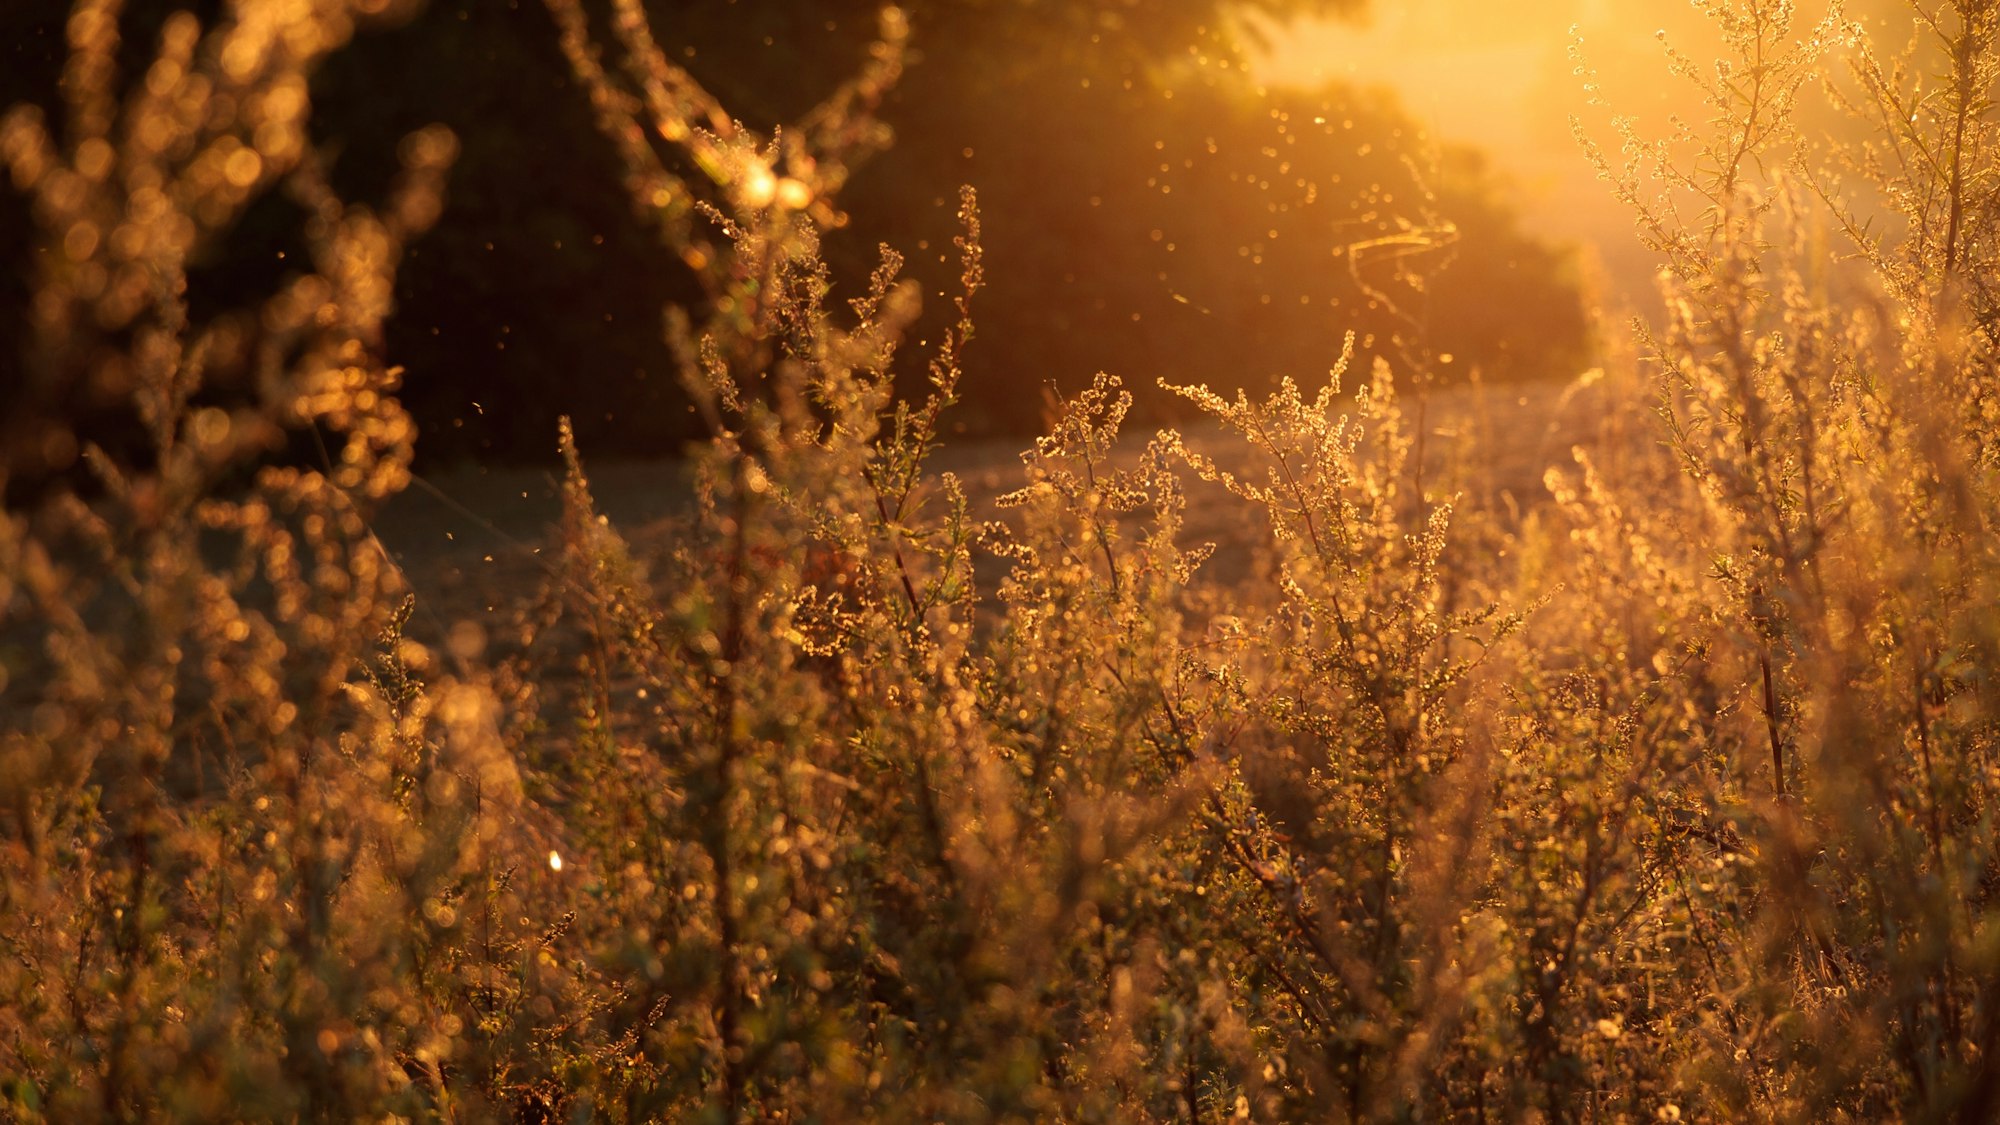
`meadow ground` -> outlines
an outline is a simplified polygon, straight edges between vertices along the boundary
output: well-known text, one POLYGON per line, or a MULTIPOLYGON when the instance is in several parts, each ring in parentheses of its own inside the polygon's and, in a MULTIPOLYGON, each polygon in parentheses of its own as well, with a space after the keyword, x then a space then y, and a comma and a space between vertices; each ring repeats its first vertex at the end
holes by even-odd
MULTIPOLYGON (((372 526, 432 619, 431 627, 505 613, 544 579, 562 509, 560 470, 540 467, 498 467, 467 463, 422 477, 381 511, 372 526)), ((1576 447, 1595 453, 1600 464, 1620 446, 1657 442, 1660 436, 1611 395, 1644 393, 1629 384, 1617 392, 1595 372, 1574 379, 1440 388, 1430 392, 1424 426, 1426 475, 1466 513, 1491 512, 1505 531, 1551 499, 1543 479, 1548 469, 1571 467, 1576 447)), ((584 451, 598 508, 644 557, 670 549, 691 496, 685 463, 674 459, 597 461, 584 451)), ((1218 549, 1203 574, 1204 582, 1229 586, 1247 579, 1270 530, 1258 511, 1189 475, 1189 506, 1183 539, 1188 546, 1212 541, 1218 549)), ((949 443, 936 455, 935 468, 959 476, 977 519, 997 518, 996 498, 1026 483, 1019 440, 949 443)), ((1198 421, 1183 431, 1189 445, 1231 468, 1242 468, 1250 451, 1217 423, 1198 421)), ((1134 423, 1121 437, 1115 459, 1135 464, 1155 430, 1134 423)), ((997 579, 998 559, 981 565, 982 579, 997 579)), ((1414 427, 1418 403, 1413 396, 1403 403, 1414 427)))

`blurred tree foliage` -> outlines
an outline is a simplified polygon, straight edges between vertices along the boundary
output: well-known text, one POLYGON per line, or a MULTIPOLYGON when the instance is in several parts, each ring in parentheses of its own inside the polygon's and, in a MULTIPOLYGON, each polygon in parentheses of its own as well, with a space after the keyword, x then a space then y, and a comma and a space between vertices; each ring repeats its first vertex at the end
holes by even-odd
MULTIPOLYGON (((827 246, 837 281, 855 291, 883 241, 907 251, 919 272, 944 277, 960 183, 978 186, 988 219, 991 288, 982 296, 961 424, 997 432, 1036 426, 1054 390, 1073 392, 1105 369, 1147 388, 1158 378, 1261 390, 1281 373, 1326 365, 1345 330, 1449 379, 1477 364, 1493 379, 1568 373, 1583 353, 1585 319, 1566 257, 1519 230, 1496 177, 1474 153, 1434 149, 1386 97, 1336 88, 1313 94, 1258 90, 1245 70, 1251 9, 1276 19, 1355 12, 1362 0, 911 0, 917 59, 882 114, 896 131, 895 147, 863 168, 846 194, 852 220, 827 246)), ((626 202, 611 154, 570 78, 546 10, 533 0, 433 0, 408 21, 368 30, 315 80, 313 129, 335 155, 334 184, 364 198, 380 192, 398 167, 394 138, 436 121, 463 139, 444 221, 409 253, 387 348, 409 371, 404 398, 420 423, 426 457, 539 458, 551 453, 555 417, 573 415, 581 442, 605 455, 670 453, 699 428, 673 377, 659 327, 662 304, 699 301, 699 289, 626 202)), ((857 64, 874 26, 874 0, 678 0, 650 5, 659 37, 725 103, 760 128, 788 121, 857 64)), ((60 69, 66 0, 0 5, 0 103, 48 99, 60 69)), ((246 222, 222 257, 203 263, 218 293, 263 291, 287 269, 285 236, 299 224, 280 199, 246 222)), ((217 0, 134 0, 127 15, 128 51, 142 57, 166 12, 187 7, 212 17, 217 0)), ((0 344, 18 355, 23 269, 7 267, 0 344)), ((18 264, 27 250, 20 202, 0 203, 0 252, 18 264)), ((1169 414, 1163 397, 1141 398, 1140 413, 1169 414)))

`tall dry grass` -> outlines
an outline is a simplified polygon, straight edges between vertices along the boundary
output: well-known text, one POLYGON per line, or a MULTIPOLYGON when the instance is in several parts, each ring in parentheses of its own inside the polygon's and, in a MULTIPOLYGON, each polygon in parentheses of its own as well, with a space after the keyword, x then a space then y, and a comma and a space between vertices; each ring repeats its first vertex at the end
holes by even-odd
POLYGON ((1549 472, 1550 503, 1512 514, 1437 489, 1388 367, 1254 400, 1174 387, 1241 445, 1228 459, 1176 434, 1120 439, 1130 394, 1109 375, 1064 404, 990 521, 934 462, 984 278, 976 197, 962 198, 956 327, 931 344, 929 397, 897 400, 891 368, 920 297, 888 247, 867 290, 839 303, 817 249, 853 164, 890 139, 873 112, 904 64, 908 26, 893 8, 856 78, 782 133, 745 128, 669 59, 636 1, 547 0, 580 85, 624 159, 634 203, 708 288, 704 307, 668 313, 686 391, 711 433, 689 457, 695 500, 659 554, 636 550, 599 514, 569 435, 561 551, 500 636, 461 625, 419 644, 401 578, 367 528, 373 508, 407 482, 413 437, 378 345, 398 253, 436 213, 452 139, 429 131, 406 141, 407 182, 379 211, 335 198, 303 133, 310 68, 380 4, 238 2, 214 29, 172 20, 146 73, 118 83, 115 4, 84 0, 74 15, 64 138, 17 110, 0 144, 42 230, 30 378, 84 381, 143 423, 144 443, 89 451, 90 483, 47 485, 0 523, 0 1098, 18 1119, 279 1117, 567 1120, 1969 1120, 2000 1114, 2000 948, 1993 929, 1996 645, 1993 89, 2000 4, 1914 8, 1915 45, 1891 57, 1837 17, 1808 26, 1778 0, 1706 3, 1731 53, 1714 66, 1668 55, 1710 101, 1710 122, 1592 152, 1663 262, 1664 313, 1607 348, 1604 384, 1655 436, 1549 472), (187 261, 269 190, 298 200, 313 256, 260 306, 190 322, 187 261), (1190 502, 1244 505, 1270 532, 1250 578, 1226 588, 1196 580, 1209 548, 1184 541, 1190 502), (1834 146, 1796 123, 1817 89, 1873 128, 1867 143, 1834 146))

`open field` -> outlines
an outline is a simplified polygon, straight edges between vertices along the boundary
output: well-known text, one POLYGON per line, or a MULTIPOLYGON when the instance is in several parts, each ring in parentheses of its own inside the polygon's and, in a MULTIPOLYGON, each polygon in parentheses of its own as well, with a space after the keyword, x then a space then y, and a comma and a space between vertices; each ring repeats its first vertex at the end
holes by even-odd
MULTIPOLYGON (((559 548, 555 536, 562 511, 559 469, 489 468, 475 465, 433 475, 396 497, 371 524, 422 600, 447 620, 498 611, 548 577, 542 556, 559 548)), ((1428 406, 1426 463, 1434 487, 1444 494, 1460 494, 1462 506, 1499 513, 1508 524, 1548 502, 1545 471, 1574 468, 1571 450, 1604 451, 1607 441, 1657 443, 1658 436, 1633 415, 1634 402, 1614 410, 1603 382, 1576 380, 1478 388, 1452 387, 1432 391, 1428 406)), ((600 461, 588 459, 597 507, 644 555, 671 543, 692 499, 686 465, 680 461, 600 461)), ((1192 544, 1212 541, 1219 548, 1208 578, 1227 584, 1244 580, 1254 546, 1269 541, 1269 527, 1221 488, 1196 483, 1183 539, 1192 544)), ((996 519, 995 498, 1026 483, 1017 442, 992 440, 948 446, 934 462, 938 471, 955 473, 965 484, 975 518, 996 519)), ((1202 422, 1186 433, 1191 446, 1234 468, 1244 468, 1246 449, 1217 425, 1202 422)), ((1120 442, 1113 460, 1127 467, 1136 462, 1150 436, 1136 425, 1120 442)))

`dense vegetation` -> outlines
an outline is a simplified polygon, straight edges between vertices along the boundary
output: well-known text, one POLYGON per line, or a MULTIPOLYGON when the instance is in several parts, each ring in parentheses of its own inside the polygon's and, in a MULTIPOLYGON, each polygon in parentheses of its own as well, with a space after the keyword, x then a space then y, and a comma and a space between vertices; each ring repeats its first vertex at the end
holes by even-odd
MULTIPOLYGON (((864 287, 834 302, 821 242, 907 57, 908 14, 888 8, 860 68, 779 132, 744 126, 663 47, 636 0, 596 23, 578 0, 546 0, 578 93, 663 246, 693 272, 705 298, 666 316, 681 386, 709 434, 690 456, 691 506, 662 553, 637 551, 596 511, 578 442, 565 425, 565 519, 505 622, 428 620, 369 526, 409 477, 416 435, 383 344, 401 257, 437 219, 456 136, 414 132, 379 206, 347 199, 307 134, 308 75, 380 0, 237 1, 216 25, 170 18, 144 71, 120 85, 117 3, 81 0, 71 18, 60 132, 29 108, 0 125, 0 153, 36 216, 29 369, 77 371, 143 423, 148 453, 114 458, 53 423, 33 440, 76 444, 97 480, 10 507, 0 528, 0 1095, 13 1118, 600 1120, 1993 1120, 2000 1110, 1999 836, 2000 640, 1995 121, 2000 3, 1914 8, 1915 45, 1890 56, 1836 17, 1810 25, 1781 0, 1707 1, 1730 56, 1665 64, 1708 96, 1712 120, 1654 141, 1618 123, 1618 152, 1586 143, 1663 263, 1664 313, 1609 342, 1596 381, 1633 436, 1548 473, 1549 502, 1518 509, 1445 493, 1404 410, 1438 380, 1435 336, 1414 329, 1366 363, 1352 338, 1322 389, 1284 380, 1270 395, 1165 387, 1209 421, 1142 441, 1119 435, 1133 399, 1111 375, 1061 402, 994 519, 975 517, 959 479, 933 468, 1001 243, 970 188, 957 197, 956 287, 924 349, 909 342, 925 302, 888 246, 864 287), (302 216, 283 275, 241 307, 219 308, 191 265, 273 193, 302 216), (1261 523, 1265 547, 1242 582, 1209 582, 1183 522, 1192 504, 1232 504, 1261 523), (1868 145, 1834 146, 1792 124, 1822 94, 1872 128, 1868 145), (899 396, 898 354, 916 349, 928 382, 899 396)), ((1370 286, 1383 312, 1421 321, 1441 214, 1407 216, 1405 268, 1370 286)))

